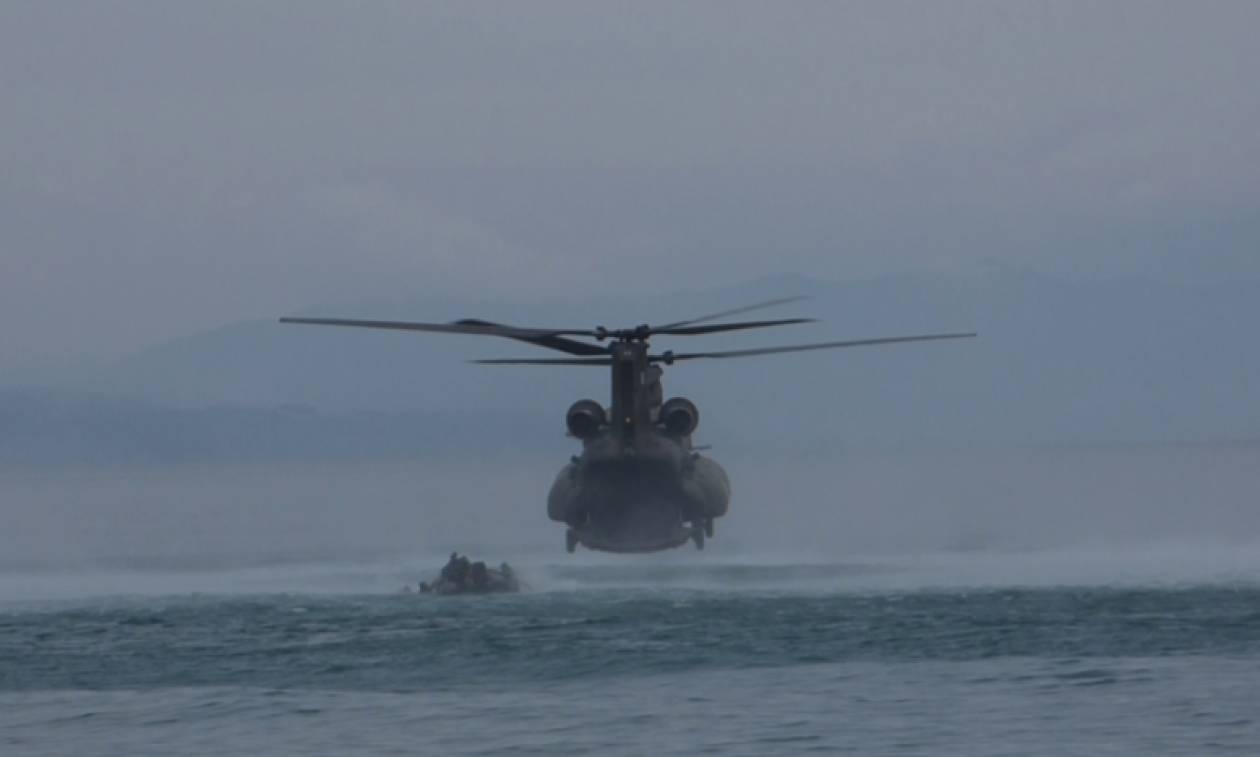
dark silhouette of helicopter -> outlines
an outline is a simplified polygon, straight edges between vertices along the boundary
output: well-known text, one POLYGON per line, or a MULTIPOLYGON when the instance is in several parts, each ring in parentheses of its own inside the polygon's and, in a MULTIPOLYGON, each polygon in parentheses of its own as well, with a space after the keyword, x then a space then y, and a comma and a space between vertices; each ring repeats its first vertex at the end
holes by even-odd
POLYGON ((568 433, 582 442, 583 451, 560 471, 549 493, 547 509, 550 519, 567 524, 566 547, 570 553, 580 544, 590 549, 617 552, 653 552, 680 546, 691 540, 699 550, 714 532, 714 520, 727 513, 731 485, 723 468, 692 445, 692 435, 699 423, 699 409, 687 398, 677 397, 664 401, 661 366, 694 359, 721 359, 827 349, 974 337, 974 332, 876 338, 713 352, 650 352, 648 340, 655 335, 687 336, 813 322, 807 318, 710 323, 719 319, 804 299, 790 296, 658 326, 642 325, 624 329, 568 329, 524 328, 472 319, 443 323, 427 323, 319 318, 280 318, 283 323, 341 326, 504 337, 568 354, 563 358, 473 360, 479 364, 591 366, 611 368, 611 404, 606 408, 595 400, 580 399, 565 414, 568 433), (595 344, 571 337, 594 338, 595 344))

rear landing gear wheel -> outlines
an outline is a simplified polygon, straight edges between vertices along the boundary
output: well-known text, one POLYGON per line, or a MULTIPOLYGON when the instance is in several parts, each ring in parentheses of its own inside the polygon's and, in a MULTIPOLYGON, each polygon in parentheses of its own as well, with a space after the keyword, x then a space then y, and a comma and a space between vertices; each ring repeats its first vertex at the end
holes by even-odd
POLYGON ((712 538, 714 534, 714 520, 711 516, 704 519, 704 533, 707 538, 712 538))
POLYGON ((705 542, 705 529, 698 525, 693 525, 691 531, 691 538, 698 550, 703 550, 705 542))
POLYGON ((565 537, 566 548, 567 552, 571 554, 575 552, 578 542, 578 538, 576 532, 571 528, 566 530, 565 537))

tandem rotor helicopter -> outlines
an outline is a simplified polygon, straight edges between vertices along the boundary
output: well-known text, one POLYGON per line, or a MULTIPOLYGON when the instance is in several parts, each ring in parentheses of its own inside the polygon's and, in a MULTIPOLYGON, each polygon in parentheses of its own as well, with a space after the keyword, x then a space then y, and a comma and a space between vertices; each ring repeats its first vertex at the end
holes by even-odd
POLYGON ((806 299, 802 297, 784 297, 659 326, 642 325, 621 329, 572 329, 526 328, 473 319, 445 323, 282 317, 281 323, 352 327, 504 337, 568 354, 568 358, 478 359, 478 364, 604 367, 611 368, 611 403, 607 408, 591 398, 577 401, 566 412, 567 433, 581 442, 582 450, 558 474, 547 498, 547 513, 551 520, 566 524, 566 550, 572 554, 579 544, 589 549, 613 552, 654 552, 679 547, 691 540, 699 550, 714 533, 714 521, 728 512, 730 482, 723 468, 692 445, 692 435, 699 423, 699 408, 689 399, 678 397, 663 401, 662 366, 695 359, 722 359, 828 349, 975 337, 976 333, 949 333, 865 339, 710 352, 650 352, 648 340, 656 335, 687 336, 814 322, 810 317, 712 323, 719 319, 806 299))

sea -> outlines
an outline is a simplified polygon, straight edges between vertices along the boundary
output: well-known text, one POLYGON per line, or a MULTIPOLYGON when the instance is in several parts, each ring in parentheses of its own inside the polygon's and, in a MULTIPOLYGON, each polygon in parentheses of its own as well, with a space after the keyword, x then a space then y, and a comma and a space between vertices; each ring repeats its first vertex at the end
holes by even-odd
POLYGON ((421 562, 302 565, 185 574, 181 591, 174 575, 119 571, 103 575, 44 574, 7 579, 0 615, 0 755, 716 754, 1063 755, 1260 755, 1260 555, 1245 550, 1198 561, 1191 581, 1173 578, 1159 552, 1128 559, 1127 577, 1105 582, 1071 580, 1083 563, 1114 561, 1106 555, 954 555, 833 564, 739 562, 526 561, 518 567, 529 586, 519 596, 437 597, 402 591, 421 562), (95 595, 50 599, 86 581, 95 595))
MULTIPOLYGON (((0 480, 0 747, 2 757, 46 755, 782 755, 1260 755, 1260 544, 1255 526, 1255 450, 1224 467, 1174 453, 1143 462, 1145 489, 1126 484, 1134 467, 1068 465, 1052 454, 1042 481, 1069 481, 1058 510, 1042 499, 1051 486, 1000 486, 1011 502, 1036 501, 1003 523, 994 498, 980 511, 952 510, 953 533, 927 516, 951 508, 944 477, 914 487, 883 469, 871 474, 870 508, 742 500, 703 552, 688 548, 657 555, 564 554, 561 537, 534 509, 468 517, 468 485, 446 489, 409 466, 335 471, 217 470, 25 473, 0 480), (511 562, 526 584, 520 595, 436 597, 408 590, 440 569, 457 535, 492 530, 493 544, 467 548, 473 558, 511 562), (1165 496, 1146 518, 1134 501, 1165 496), (411 522, 415 498, 435 505, 411 522), (405 490, 407 507, 379 504, 405 490), (919 534, 918 542, 895 543, 897 534, 919 534), (1117 539, 1125 525, 1141 539, 1117 539)), ((1025 484, 1039 480, 1030 467, 1003 466, 1025 484)), ((536 487, 527 476, 509 481, 524 500, 536 487)))

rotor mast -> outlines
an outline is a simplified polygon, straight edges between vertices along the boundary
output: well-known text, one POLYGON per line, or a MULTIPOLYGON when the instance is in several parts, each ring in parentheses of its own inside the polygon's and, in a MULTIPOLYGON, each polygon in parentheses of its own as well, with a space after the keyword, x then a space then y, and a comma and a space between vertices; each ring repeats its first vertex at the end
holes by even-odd
POLYGON ((660 404, 660 369, 650 363, 646 337, 632 333, 619 336, 609 347, 611 359, 611 399, 610 416, 615 437, 625 443, 634 444, 652 425, 654 421, 652 414, 654 407, 660 404))

